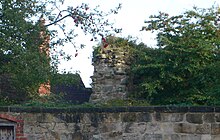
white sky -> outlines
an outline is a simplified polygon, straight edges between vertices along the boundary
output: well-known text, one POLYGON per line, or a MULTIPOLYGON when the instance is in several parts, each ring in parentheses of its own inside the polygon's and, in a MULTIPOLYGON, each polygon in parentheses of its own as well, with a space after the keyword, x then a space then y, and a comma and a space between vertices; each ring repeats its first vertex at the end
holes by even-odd
MULTIPOLYGON (((100 9, 104 10, 108 10, 115 7, 120 3, 122 3, 122 8, 119 12, 119 14, 111 16, 110 19, 114 22, 116 27, 122 28, 122 33, 116 36, 122 37, 126 37, 130 35, 139 39, 139 41, 143 42, 149 46, 155 46, 156 43, 154 39, 155 35, 147 32, 140 32, 140 30, 144 25, 144 21, 147 20, 150 15, 158 14, 159 11, 166 12, 170 15, 176 15, 182 13, 187 10, 192 9, 193 6, 196 6, 200 8, 210 8, 214 4, 220 4, 220 0, 74 0, 70 0, 68 1, 79 3, 88 3, 92 7, 96 7, 94 6, 100 5, 100 9)), ((90 42, 91 36, 81 36, 75 43, 83 43, 88 46, 83 49, 79 50, 79 55, 71 60, 67 62, 62 61, 59 67, 60 70, 65 69, 68 71, 74 72, 79 71, 82 79, 86 87, 90 87, 90 83, 92 82, 90 78, 93 74, 93 66, 91 65, 92 51, 92 47, 97 45, 97 42, 90 42)), ((76 50, 72 47, 65 47, 65 51, 70 54, 74 55, 76 50)), ((70 45, 72 44, 67 44, 70 45)))

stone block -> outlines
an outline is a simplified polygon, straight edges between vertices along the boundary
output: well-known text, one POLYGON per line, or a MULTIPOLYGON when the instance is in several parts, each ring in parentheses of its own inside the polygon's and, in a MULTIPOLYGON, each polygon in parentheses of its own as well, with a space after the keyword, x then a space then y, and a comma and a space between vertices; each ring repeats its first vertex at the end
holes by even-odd
MULTIPOLYGON (((33 135, 29 136, 31 137, 27 136, 28 140, 50 140, 48 139, 52 140, 55 140, 50 134, 46 135, 48 134, 44 135, 33 135)), ((19 139, 18 138, 18 140, 19 140, 19 139)))
POLYGON ((127 113, 122 113, 122 122, 135 122, 136 120, 136 115, 138 115, 134 112, 131 112, 127 113))
POLYGON ((141 140, 140 134, 139 136, 137 133, 124 133, 123 136, 122 140, 141 140))
POLYGON ((72 132, 74 132, 80 130, 82 129, 80 128, 74 123, 68 123, 67 126, 67 131, 72 132))
POLYGON ((120 113, 110 113, 107 115, 106 116, 103 121, 104 122, 109 123, 107 122, 114 123, 112 122, 117 122, 117 123, 121 121, 121 117, 120 113))
POLYGON ((125 93, 126 91, 126 87, 121 85, 116 87, 116 92, 119 93, 120 92, 125 93))
POLYGON ((60 140, 72 140, 72 138, 73 140, 72 135, 74 135, 74 133, 70 133, 66 132, 68 133, 61 133, 60 136, 60 140))
POLYGON ((212 138, 210 134, 206 134, 208 135, 203 135, 201 136, 201 140, 212 140, 212 138))
POLYGON ((123 133, 121 131, 117 131, 115 130, 111 132, 110 131, 109 136, 110 138, 114 138, 120 136, 122 136, 123 133))
POLYGON ((176 134, 166 134, 164 135, 163 136, 163 140, 181 140, 180 137, 180 135, 176 134))
POLYGON ((188 113, 190 114, 186 114, 186 121, 190 123, 201 124, 203 123, 203 118, 202 120, 203 114, 201 113, 188 113))
MULTIPOLYGON (((113 79, 114 75, 110 73, 107 74, 105 74, 105 79, 110 79, 108 80, 109 81, 108 83, 114 83, 112 82, 113 80, 112 79, 113 79), (111 79, 112 81, 110 81, 111 79)), ((106 83, 107 83, 107 82, 106 83)))
POLYGON ((138 123, 134 122, 134 123, 129 122, 127 123, 123 123, 123 132, 128 133, 133 133, 144 134, 145 133, 147 128, 147 124, 145 123, 138 123))
POLYGON ((174 127, 172 123, 162 123, 161 126, 161 131, 166 134, 170 134, 174 133, 174 131, 173 127, 174 127))
POLYGON ((163 140, 162 134, 148 134, 148 133, 144 135, 142 139, 145 140, 163 140))
POLYGON ((122 132, 107 132, 109 133, 104 133, 100 134, 100 137, 96 140, 122 140, 122 135, 119 134, 122 132))
POLYGON ((211 131, 211 125, 209 124, 195 124, 181 123, 177 123, 179 124, 174 124, 174 132, 179 133, 195 134, 193 133, 197 134, 209 134, 211 131))
POLYGON ((86 124, 87 124, 91 123, 89 114, 91 113, 84 113, 83 117, 82 118, 81 123, 86 124))
POLYGON ((157 113, 159 112, 155 113, 155 119, 156 121, 167 122, 179 122, 183 121, 184 115, 183 113, 157 113))
POLYGON ((84 138, 82 133, 80 132, 76 132, 72 134, 72 139, 75 140, 83 140, 84 138))
POLYGON ((211 134, 214 135, 220 135, 220 124, 211 124, 211 134))
POLYGON ((92 84, 92 91, 93 91, 91 95, 91 96, 95 94, 100 94, 101 90, 101 87, 103 87, 99 84, 95 82, 95 83, 92 84))
POLYGON ((192 135, 181 135, 181 140, 201 140, 201 135, 197 135, 196 134, 192 135))
MULTIPOLYGON (((37 115, 35 115, 39 113, 33 114, 29 113, 27 114, 26 114, 23 116, 25 123, 33 123, 37 121, 37 115)), ((39 115, 41 114, 40 112, 39 115)))
POLYGON ((196 125, 196 129, 195 133, 198 134, 210 134, 211 130, 211 124, 203 124, 199 125, 196 125))
POLYGON ((196 125, 192 124, 182 123, 178 123, 174 124, 174 132, 177 133, 185 133, 192 134, 196 132, 196 125))
POLYGON ((34 134, 44 135, 42 134, 47 133, 48 133, 48 128, 41 127, 40 124, 38 124, 33 128, 32 132, 33 130, 34 134))
POLYGON ((81 124, 81 125, 77 127, 79 127, 77 131, 79 131, 83 133, 84 134, 92 135, 96 135, 100 134, 100 130, 99 127, 95 127, 90 124, 81 124))
POLYGON ((117 68, 116 72, 115 70, 115 75, 126 75, 126 70, 123 68, 117 68))
POLYGON ((146 132, 149 133, 161 133, 162 131, 161 123, 154 123, 150 122, 146 124, 146 132))
POLYGON ((137 122, 151 122, 152 120, 151 114, 149 113, 144 112, 142 113, 137 113, 136 116, 137 122))
POLYGON ((212 135, 211 138, 211 140, 220 140, 220 135, 212 135))
POLYGON ((124 123, 124 127, 123 125, 124 131, 126 133, 132 133, 133 131, 132 127, 131 129, 133 123, 124 123))
MULTIPOLYGON (((36 140, 36 135, 33 134, 29 134, 27 137, 28 140, 36 140)), ((41 139, 42 139, 42 138, 41 137, 41 139)))
POLYGON ((63 120, 67 123, 79 123, 81 121, 82 115, 79 113, 66 113, 65 120, 63 120))
POLYGON ((48 119, 46 118, 48 118, 46 113, 38 113, 36 119, 36 121, 41 123, 42 122, 48 122, 48 119))
POLYGON ((99 134, 97 135, 93 135, 91 140, 100 140, 101 139, 101 135, 99 134))
MULTIPOLYGON (((137 123, 138 132, 142 135, 142 134, 146 133, 147 127, 147 123, 137 123)), ((134 129, 135 129, 135 128, 134 127, 134 129)))
POLYGON ((105 93, 108 92, 113 92, 113 85, 103 85, 102 89, 104 93, 105 91, 105 93))
POLYGON ((103 122, 104 118, 104 115, 99 113, 92 113, 88 116, 90 117, 91 125, 94 127, 98 127, 99 123, 103 122))
POLYGON ((180 140, 180 136, 176 134, 171 134, 170 138, 171 136, 171 140, 180 140))
MULTIPOLYGON (((60 139, 61 139, 60 136, 60 132, 58 131, 54 132, 56 131, 50 131, 51 135, 55 140, 60 139)), ((61 131, 61 133, 62 133, 62 132, 61 131)), ((64 131, 64 133, 65 133, 65 132, 64 131)))
POLYGON ((53 129, 49 129, 48 127, 48 130, 53 130, 57 132, 63 133, 67 132, 65 131, 68 130, 68 124, 66 123, 57 123, 54 127, 53 129))
POLYGON ((105 133, 114 131, 121 132, 122 132, 123 127, 122 129, 123 126, 122 123, 103 123, 99 125, 99 129, 100 133, 105 133))
POLYGON ((36 125, 33 125, 36 123, 25 123, 24 128, 23 126, 24 132, 24 133, 29 134, 34 134, 35 132, 36 125))
POLYGON ((220 122, 220 113, 216 113, 215 116, 215 118, 216 122, 220 122))
POLYGON ((215 121, 215 114, 213 113, 206 113, 208 114, 204 114, 203 119, 204 123, 214 123, 215 121))

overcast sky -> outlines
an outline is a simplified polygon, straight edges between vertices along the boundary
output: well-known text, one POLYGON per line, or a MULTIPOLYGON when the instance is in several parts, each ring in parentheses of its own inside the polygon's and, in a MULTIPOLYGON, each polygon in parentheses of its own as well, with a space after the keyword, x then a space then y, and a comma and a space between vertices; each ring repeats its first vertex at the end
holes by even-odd
MULTIPOLYGON (((117 15, 110 16, 110 21, 114 22, 116 27, 122 28, 122 32, 116 36, 122 37, 126 37, 130 35, 138 38, 140 42, 143 42, 149 46, 154 47, 156 43, 154 39, 155 35, 147 32, 140 32, 140 30, 144 25, 144 21, 147 20, 150 15, 156 14, 160 11, 169 13, 169 15, 176 15, 184 12, 184 11, 192 9, 193 6, 197 6, 199 8, 209 8, 215 4, 220 4, 220 0, 152 0, 94 0, 69 0, 69 1, 78 3, 78 4, 83 2, 88 4, 92 7, 96 7, 94 6, 100 5, 100 9, 105 11, 115 7, 120 3, 122 3, 122 8, 117 15)), ((96 46, 97 42, 90 42, 91 36, 82 36, 75 42, 79 44, 83 42, 86 46, 85 48, 79 51, 79 55, 70 61, 66 62, 62 61, 59 67, 60 70, 65 69, 68 71, 75 72, 77 71, 80 72, 81 77, 86 87, 90 87, 90 83, 92 82, 90 78, 93 74, 93 66, 91 65, 92 51, 92 46, 96 46)), ((70 54, 74 55, 75 51, 73 47, 65 47, 65 51, 70 54)))

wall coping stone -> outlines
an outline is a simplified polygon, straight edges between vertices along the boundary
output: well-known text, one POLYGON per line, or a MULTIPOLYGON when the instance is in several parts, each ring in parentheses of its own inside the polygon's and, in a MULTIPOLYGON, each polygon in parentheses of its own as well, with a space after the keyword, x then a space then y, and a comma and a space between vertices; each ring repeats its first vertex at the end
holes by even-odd
POLYGON ((98 113, 107 112, 111 113, 128 112, 147 112, 152 113, 152 112, 171 113, 206 113, 204 112, 213 113, 220 113, 220 106, 215 106, 217 107, 211 106, 165 106, 136 106, 130 107, 132 106, 114 107, 90 107, 92 108, 84 107, 67 107, 63 108, 47 107, 49 108, 41 107, 24 107, 6 106, 0 106, 0 112, 15 112, 22 113, 20 112, 32 113, 98 113))

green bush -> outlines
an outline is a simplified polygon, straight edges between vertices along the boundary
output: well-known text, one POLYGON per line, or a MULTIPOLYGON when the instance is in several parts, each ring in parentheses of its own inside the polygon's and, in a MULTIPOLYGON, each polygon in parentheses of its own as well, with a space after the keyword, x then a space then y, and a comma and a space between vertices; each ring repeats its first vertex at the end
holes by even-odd
POLYGON ((214 105, 219 104, 220 96, 219 97, 220 71, 219 67, 220 61, 220 32, 218 18, 220 15, 219 9, 215 7, 207 9, 201 9, 195 8, 177 16, 169 16, 168 14, 160 12, 159 15, 151 16, 151 20, 145 22, 147 25, 142 29, 149 31, 157 31, 157 36, 158 48, 153 49, 145 46, 136 47, 136 60, 132 67, 133 80, 134 86, 134 92, 130 96, 146 100, 151 104, 165 105, 166 104, 177 104, 200 105, 214 105))

